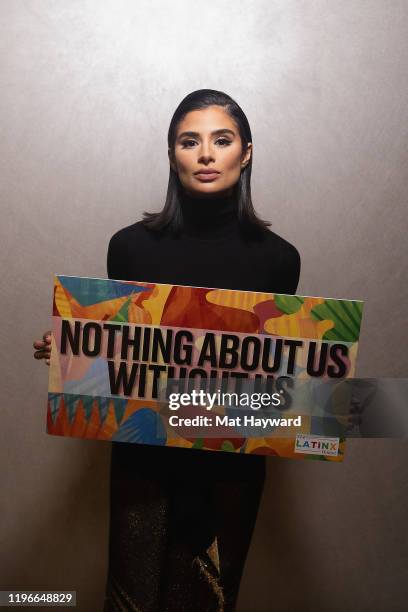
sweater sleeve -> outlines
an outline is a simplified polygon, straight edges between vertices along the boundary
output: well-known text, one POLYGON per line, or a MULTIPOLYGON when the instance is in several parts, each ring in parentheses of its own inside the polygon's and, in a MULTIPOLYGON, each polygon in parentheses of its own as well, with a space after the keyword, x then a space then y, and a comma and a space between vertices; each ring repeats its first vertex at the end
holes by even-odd
POLYGON ((127 274, 127 259, 126 245, 122 239, 119 232, 116 232, 111 238, 109 242, 107 254, 107 270, 108 278, 118 280, 126 280, 127 274))
POLYGON ((299 281, 301 265, 301 261, 299 253, 293 245, 287 243, 289 248, 283 250, 281 263, 283 274, 283 280, 282 278, 283 288, 282 293, 292 295, 296 294, 299 281))

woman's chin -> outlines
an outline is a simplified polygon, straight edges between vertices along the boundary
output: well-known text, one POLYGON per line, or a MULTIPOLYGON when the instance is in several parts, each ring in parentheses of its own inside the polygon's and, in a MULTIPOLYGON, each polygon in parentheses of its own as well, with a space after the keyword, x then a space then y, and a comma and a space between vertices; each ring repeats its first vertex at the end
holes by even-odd
POLYGON ((210 183, 206 183, 199 187, 191 188, 185 188, 185 190, 190 196, 199 198, 212 196, 217 197, 230 195, 232 188, 221 188, 217 185, 210 183))

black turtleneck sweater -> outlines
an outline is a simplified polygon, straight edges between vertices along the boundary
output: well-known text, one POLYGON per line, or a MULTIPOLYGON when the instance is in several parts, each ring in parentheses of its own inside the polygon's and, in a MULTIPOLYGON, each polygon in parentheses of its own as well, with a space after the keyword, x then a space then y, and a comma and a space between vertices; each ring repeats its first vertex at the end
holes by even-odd
POLYGON ((107 265, 109 278, 172 284, 290 294, 296 293, 300 269, 300 257, 295 247, 272 231, 264 230, 258 241, 244 239, 239 230, 236 202, 230 198, 219 198, 203 199, 184 196, 182 206, 185 229, 178 238, 167 232, 159 233, 148 230, 141 220, 116 232, 112 237, 109 244, 107 265))
MULTIPOLYGON (((159 283, 289 294, 296 293, 300 269, 300 257, 295 247, 276 234, 265 229, 257 241, 244 239, 239 230, 236 202, 230 198, 199 199, 184 195, 182 202, 184 229, 177 238, 169 232, 155 232, 147 229, 143 222, 139 221, 116 232, 110 240, 107 261, 108 275, 111 279, 159 283)), ((174 448, 142 446, 134 444, 114 443, 112 455, 112 478, 128 469, 135 475, 135 468, 143 463, 143 474, 148 474, 152 477, 176 478, 184 476, 188 479, 209 477, 255 479, 264 477, 264 458, 256 455, 248 455, 174 448)))

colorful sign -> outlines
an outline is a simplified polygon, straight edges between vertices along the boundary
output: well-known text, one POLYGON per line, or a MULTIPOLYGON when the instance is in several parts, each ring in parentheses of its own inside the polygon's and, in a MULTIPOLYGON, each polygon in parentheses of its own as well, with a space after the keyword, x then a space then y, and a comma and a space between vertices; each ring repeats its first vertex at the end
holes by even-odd
POLYGON ((48 391, 47 433, 55 435, 242 453, 251 453, 335 461, 343 460, 345 439, 337 430, 331 435, 315 428, 316 420, 308 413, 299 418, 300 410, 290 404, 293 382, 320 380, 336 383, 354 375, 362 313, 362 302, 312 297, 67 276, 56 276, 54 284, 52 348, 48 391), (225 405, 225 398, 230 391, 233 402, 225 405))

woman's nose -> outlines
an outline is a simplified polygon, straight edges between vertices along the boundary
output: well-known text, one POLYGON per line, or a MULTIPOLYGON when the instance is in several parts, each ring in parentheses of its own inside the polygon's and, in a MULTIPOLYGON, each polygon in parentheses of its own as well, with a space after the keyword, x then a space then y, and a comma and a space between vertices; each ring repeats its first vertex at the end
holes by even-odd
POLYGON ((207 161, 214 160, 214 152, 212 146, 208 143, 202 143, 199 153, 199 158, 204 161, 207 161))

